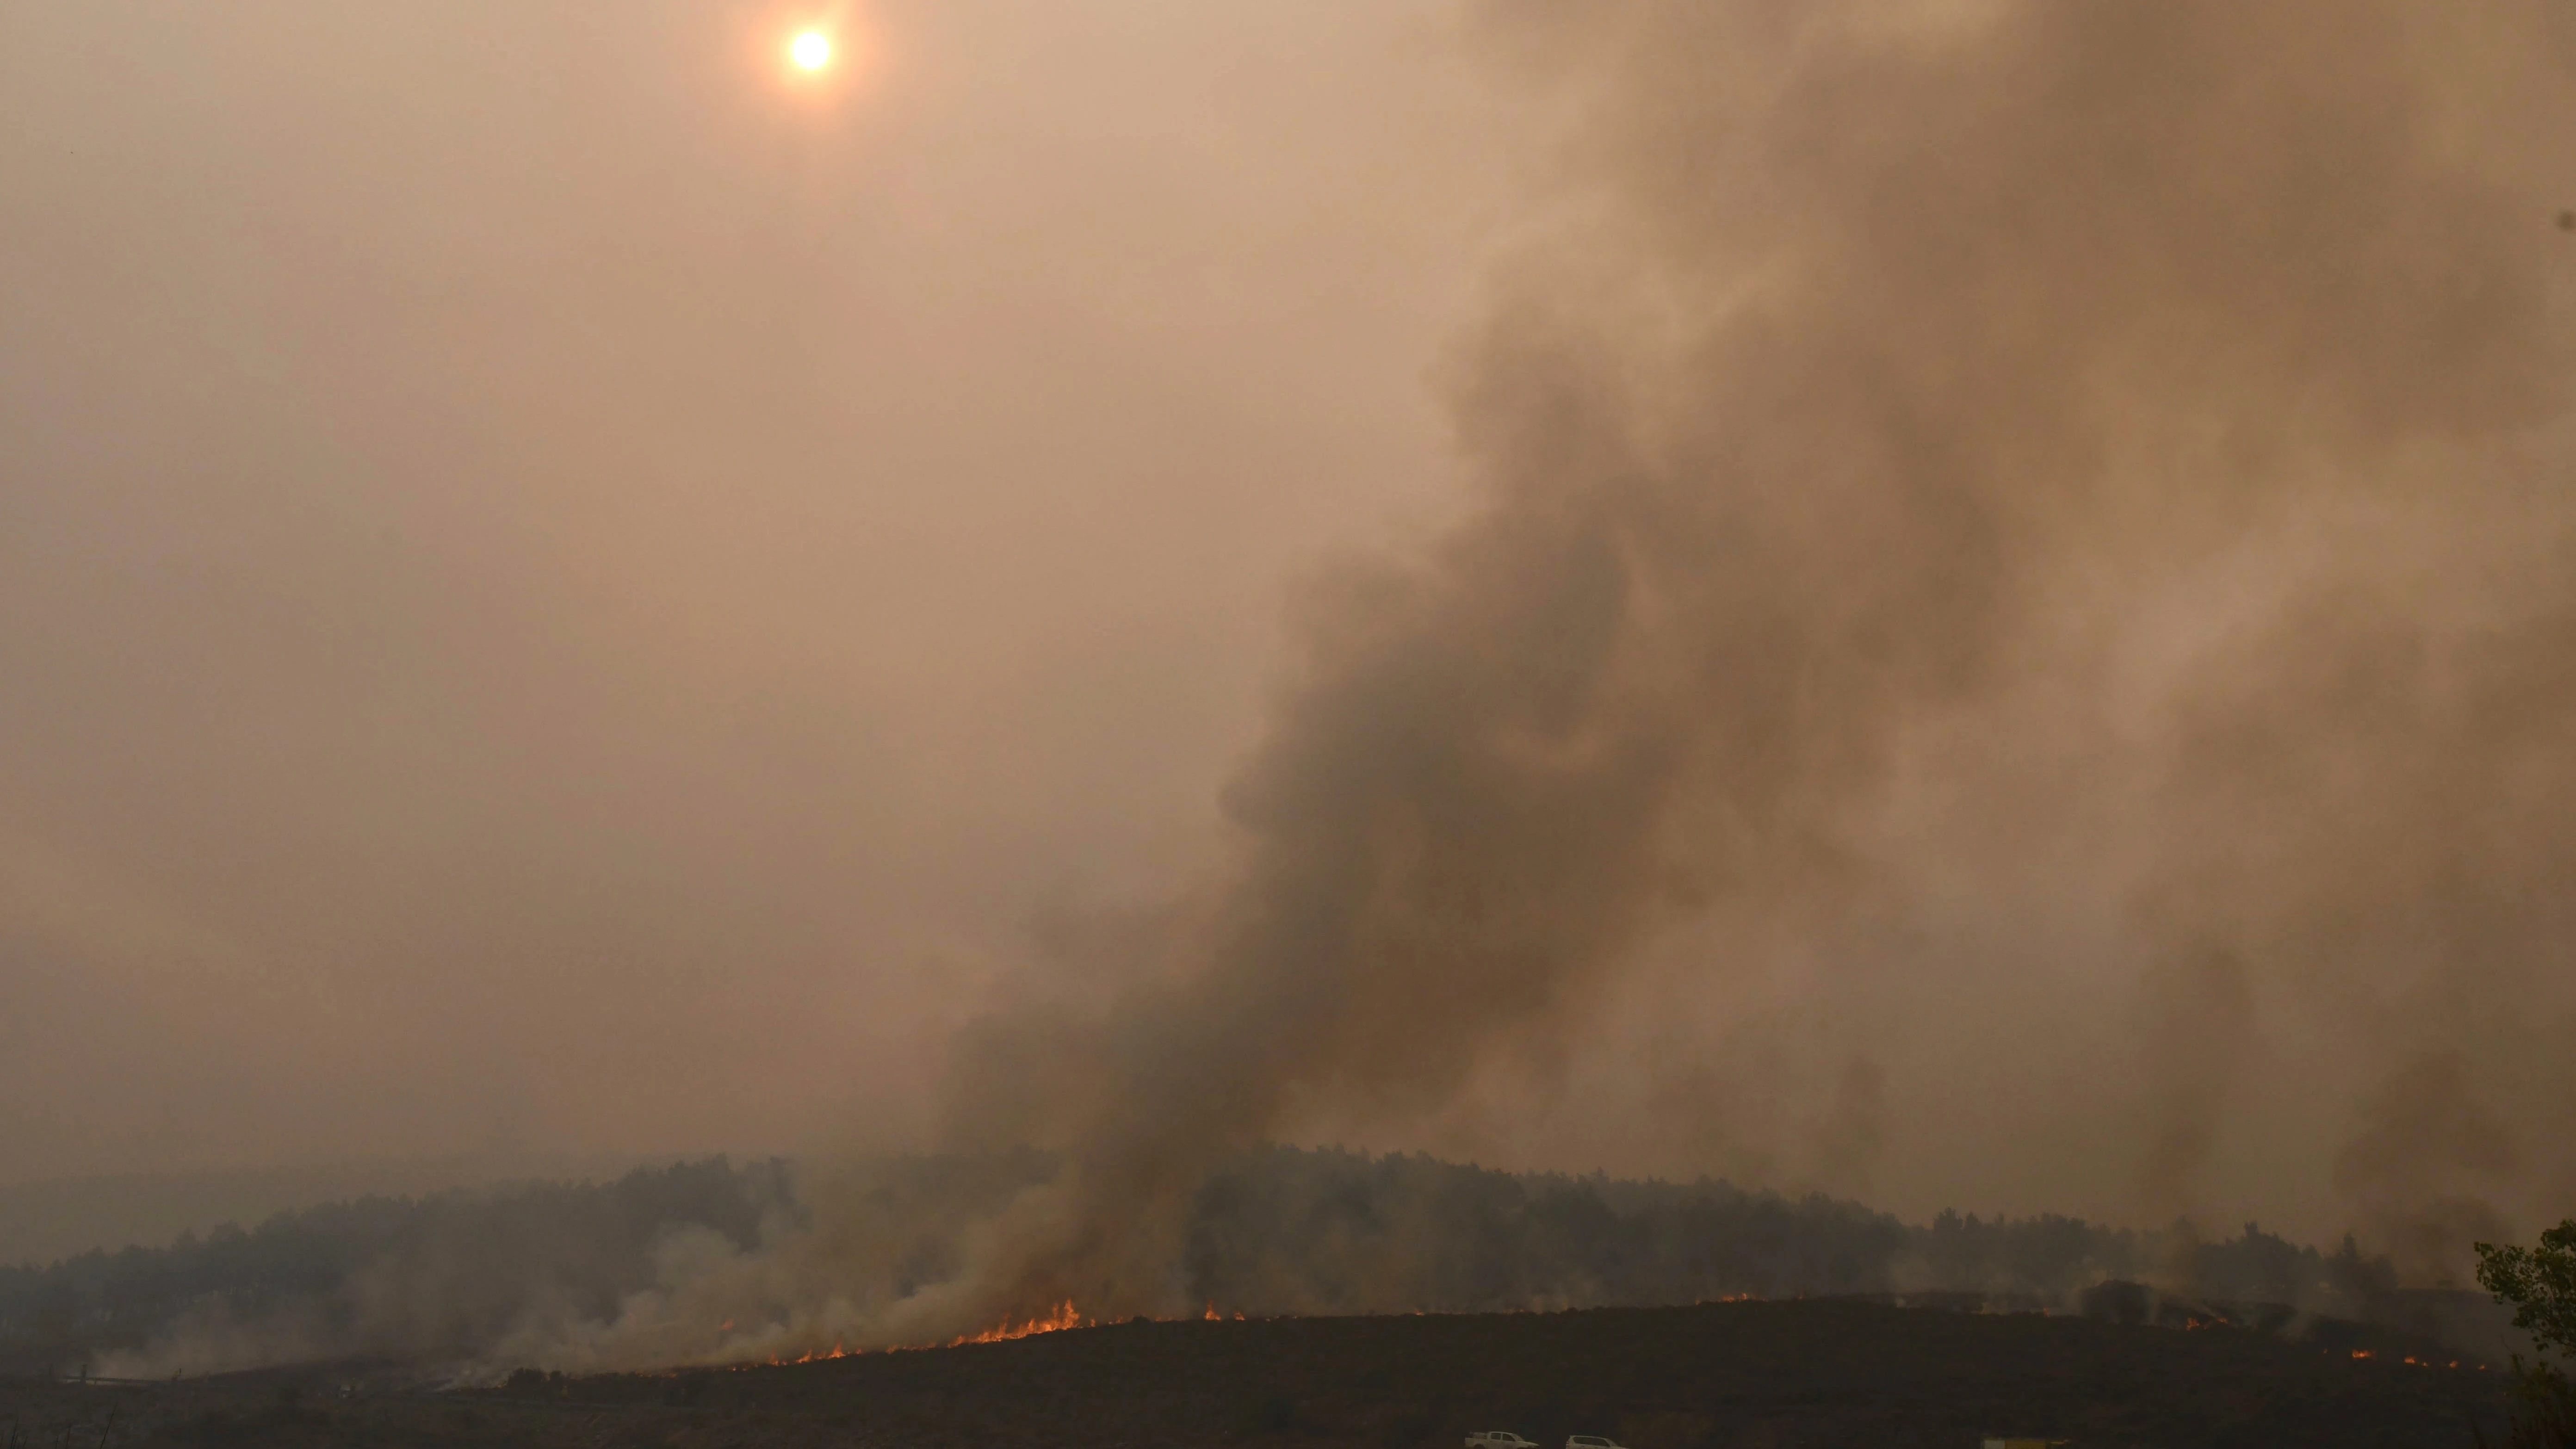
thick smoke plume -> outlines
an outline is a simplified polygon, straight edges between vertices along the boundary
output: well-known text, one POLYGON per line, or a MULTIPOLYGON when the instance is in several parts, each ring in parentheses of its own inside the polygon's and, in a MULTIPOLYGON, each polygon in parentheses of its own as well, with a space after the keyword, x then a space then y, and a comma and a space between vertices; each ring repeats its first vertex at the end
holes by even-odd
MULTIPOLYGON (((961 1059, 960 1130, 1065 1150, 1070 1171, 986 1227, 970 1270, 935 1297, 961 1323, 1072 1295, 1109 1313, 1176 1309, 1171 1226, 1210 1165, 1329 1102, 1397 1112, 1446 1099, 1500 1043, 1562 1029, 1627 962, 1678 938, 1710 963, 1905 916, 1937 877, 1994 915, 2080 912, 2088 948, 2135 971, 2149 1075, 2135 1167, 2147 1208, 2184 1205, 2267 1001, 2339 1021, 2386 1064, 2340 1175, 2364 1225, 2427 1272, 2457 1248, 2420 1225, 2483 1225, 2474 1194, 2511 1182, 2519 1159, 2483 1097, 2566 1102, 2563 890, 2576 840, 2576 556, 2569 553, 2568 348, 2576 249, 2558 226, 2571 40, 2565 15, 2540 4, 1799 3, 1518 4, 1493 20, 1574 117, 1559 235, 1515 266, 1457 377, 1458 420, 1482 507, 1422 562, 1349 569, 1310 600, 1301 673, 1227 801, 1243 857, 1100 1020, 995 1023, 961 1059)), ((2522 1106, 2524 1130, 2553 1130, 2560 1106, 2522 1106)))
MULTIPOLYGON (((2432 6, 2389 0, 1512 0, 1477 21, 1500 63, 1563 109, 1567 141, 1543 215, 1450 374, 1477 508, 1422 558, 1348 564, 1303 600, 1300 652, 1268 735, 1224 800, 1240 849, 1200 894, 1122 929, 1114 1000, 986 1021, 957 1046, 949 1121, 958 1146, 1034 1145, 1065 1165, 908 1268, 821 1193, 812 1233, 759 1255, 721 1254, 555 1359, 598 1363, 936 1339, 1074 1299, 1096 1316, 1184 1312, 1182 1224, 1212 1166, 1315 1120, 1397 1119, 1449 1102, 1494 1054, 1564 1040, 1638 963, 1718 974, 1778 952, 1954 962, 1926 939, 2070 953, 2134 986, 2139 1112, 2116 1124, 2143 1214, 2182 1211, 2271 1020, 2355 1044, 2377 1085, 2351 1104, 2338 1185, 2365 1240, 2438 1277, 2461 1235, 2569 1188, 2568 891, 2576 856, 2576 574, 2568 390, 2576 243, 2555 221, 2576 188, 2569 12, 2536 0, 2432 6)), ((1848 1064, 1829 1151, 1864 1167, 1903 1085, 1863 1058, 1848 1064)))

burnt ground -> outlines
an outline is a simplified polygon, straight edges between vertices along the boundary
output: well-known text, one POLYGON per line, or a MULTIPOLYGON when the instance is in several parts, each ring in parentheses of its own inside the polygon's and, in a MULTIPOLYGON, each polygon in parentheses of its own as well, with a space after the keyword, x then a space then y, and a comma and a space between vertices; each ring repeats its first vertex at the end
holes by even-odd
POLYGON ((1970 1449, 1987 1434, 2069 1440, 2073 1448, 2472 1445, 2501 1438, 2504 1374, 2403 1363, 2404 1344, 2379 1337, 2368 1359, 2352 1352, 2374 1330, 2324 1323, 2302 1339, 2225 1326, 2191 1330, 2060 1316, 1960 1312, 1846 1299, 1527 1314, 1137 1323, 1049 1334, 1009 1343, 859 1356, 805 1365, 571 1379, 522 1373, 509 1387, 436 1393, 389 1388, 387 1366, 275 1371, 153 1385, 0 1380, 0 1449, 66 1449, 129 1445, 381 1446, 624 1449, 983 1449, 1238 1445, 1248 1449, 1452 1449, 1467 1431, 1508 1428, 1550 1447, 1571 1433, 1606 1433, 1637 1449, 1800 1449, 1804 1446, 1970 1449))

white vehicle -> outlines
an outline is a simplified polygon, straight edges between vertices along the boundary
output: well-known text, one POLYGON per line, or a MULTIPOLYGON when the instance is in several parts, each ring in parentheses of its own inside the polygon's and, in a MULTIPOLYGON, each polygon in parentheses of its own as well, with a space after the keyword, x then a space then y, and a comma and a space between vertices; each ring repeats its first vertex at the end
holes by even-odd
POLYGON ((1613 1440, 1597 1436, 1575 1435, 1566 1440, 1566 1449, 1624 1449, 1624 1446, 1617 1445, 1613 1440))
POLYGON ((1490 1431, 1470 1434, 1465 1439, 1466 1449, 1538 1449, 1534 1443, 1508 1431, 1490 1431))

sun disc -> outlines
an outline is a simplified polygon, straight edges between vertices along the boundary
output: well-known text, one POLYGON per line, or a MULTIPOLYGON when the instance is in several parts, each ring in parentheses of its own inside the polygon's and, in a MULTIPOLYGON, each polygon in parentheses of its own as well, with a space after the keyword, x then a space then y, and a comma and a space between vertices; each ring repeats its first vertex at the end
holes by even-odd
POLYGON ((810 30, 799 34, 792 41, 789 50, 791 60, 798 67, 809 72, 822 70, 831 63, 834 48, 830 37, 818 30, 810 30))

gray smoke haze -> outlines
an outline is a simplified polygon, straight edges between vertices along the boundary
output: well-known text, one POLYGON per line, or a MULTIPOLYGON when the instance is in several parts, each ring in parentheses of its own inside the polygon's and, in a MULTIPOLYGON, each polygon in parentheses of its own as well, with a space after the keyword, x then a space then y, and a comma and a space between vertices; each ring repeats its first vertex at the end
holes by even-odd
MULTIPOLYGON (((1577 1030, 1641 953, 1716 978, 1778 953, 1897 953, 1933 977, 2029 920, 2075 917, 2052 945, 2134 969, 2139 1096, 2121 1142, 2144 1210, 2186 1210, 2275 1013, 2323 1023, 2370 1085, 2335 1177, 2358 1219, 2420 1274, 2438 1274, 2499 1217, 2476 1193, 2563 1189, 2569 1087, 2564 886, 2576 836, 2576 572, 2567 426, 2576 256, 2551 220, 2568 186, 2569 22, 2542 5, 1634 3, 1513 6, 1490 22, 1564 93, 1575 123, 1561 237, 1531 250, 1458 365, 1453 394, 1481 510, 1423 560, 1350 567, 1308 599, 1302 659, 1263 747, 1226 795, 1242 849, 1231 876, 1159 942, 1160 958, 1095 1024, 997 1022, 961 1057, 969 1133, 1065 1149, 1072 1171, 991 1228, 966 1321, 1071 1295, 1113 1313, 1175 1311, 1170 1229, 1210 1162, 1329 1113, 1405 1114, 1458 1097, 1503 1046, 1577 1030), (2551 1154, 2546 1180, 2524 1177, 2517 1141, 2551 1154)), ((1844 1074, 1820 1152, 1851 1167, 1875 1138, 1876 1068, 1844 1074)))
MULTIPOLYGON (((1180 1312, 1183 1217, 1206 1174, 1262 1139, 1428 1144, 1457 1156, 1867 1188, 1891 1206, 2057 1209, 2156 1221, 2241 1210, 2319 1237, 2353 1226, 2425 1281, 2454 1271, 2470 1233, 2561 1216, 2576 1194, 2576 244, 2554 219, 2576 197, 2576 24, 2541 0, 2440 7, 2371 0, 1535 0, 1472 7, 1467 41, 1521 98, 1507 110, 1554 128, 1480 318, 1439 368, 1470 503, 1422 546, 1348 554, 1297 589, 1268 724, 1227 787, 1205 864, 1048 918, 951 1043, 936 1111, 905 1104, 961 1147, 1033 1144, 1066 1166, 941 1248, 934 1280, 895 1270, 865 1195, 814 1197, 816 1229, 755 1251, 675 1258, 670 1282, 612 1324, 553 1325, 513 1350, 572 1365, 927 1341, 1073 1300, 1099 1316, 1180 1312)), ((738 735, 703 727, 629 736, 635 771, 598 775, 597 821, 660 762, 702 789, 739 880, 799 885, 714 893, 678 921, 709 959, 811 952, 846 934, 799 914, 841 877, 895 889, 900 831, 860 853, 799 854, 801 808, 744 820, 718 807, 755 789, 801 801, 828 718, 777 728, 806 744, 697 776, 738 735)), ((791 680, 841 628, 782 598, 700 637, 687 583, 635 585, 648 630, 728 672, 773 622, 797 645, 738 666, 791 680)), ((1183 407, 1123 414, 1186 469, 1252 468, 1283 486, 1334 467, 1320 450, 1275 458, 1183 407)), ((1046 576, 1007 596, 1075 607, 1132 549, 1189 552, 1178 490, 1125 493, 1098 572, 1046 576)), ((1212 775, 1206 740, 1155 771, 1164 728, 1147 710, 1108 778, 1168 790, 1212 775)), ((973 732, 942 784, 978 799, 1041 779, 1091 778, 1073 754, 987 780, 973 732)), ((593 865, 603 919, 633 906, 639 940, 671 928, 613 859, 593 865)), ((486 923, 525 925, 527 955, 597 944, 539 902, 486 923)), ((504 672, 530 679, 590 656, 569 634, 504 672)), ((975 336, 959 370, 1019 356, 1009 328, 975 336)), ((1183 610, 1224 561, 1156 576, 1183 610)), ((942 669, 938 649, 882 655, 884 681, 942 669)), ((1279 195, 1306 196, 1334 161, 1274 172, 1279 195)), ((1258 367, 1257 346, 1156 354, 1258 367)), ((1056 811, 1124 808, 1077 787, 1047 796, 1056 811)), ((1366 216, 1406 215, 1404 186, 1371 193, 1366 216)))
POLYGON ((840 6, 861 71, 822 87, 783 83, 778 48, 813 12, 768 1, 253 1, 216 10, 105 0, 0 7, 0 1182, 287 1168, 408 1181, 407 1163, 458 1160, 460 1183, 506 1176, 527 1159, 917 1144, 949 1026, 1009 997, 1030 917, 1159 882, 1205 851, 1211 794, 1256 724, 1282 575, 1334 541, 1391 532, 1444 505, 1443 426, 1420 381, 1499 198, 1508 125, 1413 0, 1355 0, 1258 15, 1183 1, 895 0, 840 6))

